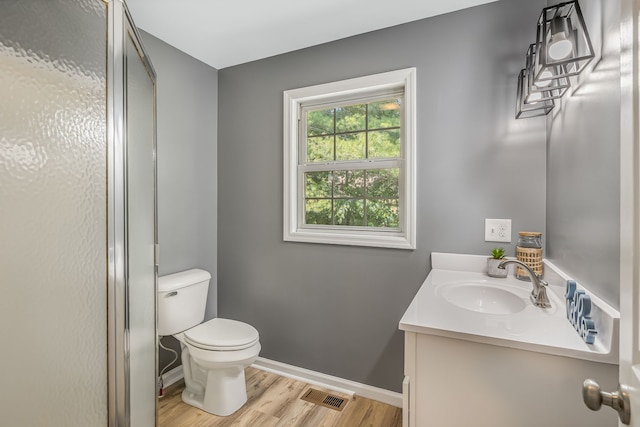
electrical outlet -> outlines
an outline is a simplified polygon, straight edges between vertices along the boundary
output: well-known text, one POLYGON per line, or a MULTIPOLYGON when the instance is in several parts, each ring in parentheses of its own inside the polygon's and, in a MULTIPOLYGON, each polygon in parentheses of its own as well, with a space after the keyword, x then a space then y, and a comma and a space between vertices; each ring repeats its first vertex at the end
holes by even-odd
POLYGON ((502 242, 511 243, 511 219, 485 219, 485 241, 490 242, 502 242))

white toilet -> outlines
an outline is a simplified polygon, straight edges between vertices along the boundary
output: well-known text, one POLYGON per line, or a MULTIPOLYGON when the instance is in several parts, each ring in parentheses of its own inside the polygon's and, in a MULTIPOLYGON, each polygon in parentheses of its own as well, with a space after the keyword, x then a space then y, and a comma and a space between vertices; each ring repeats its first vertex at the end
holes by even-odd
POLYGON ((209 283, 211 276, 207 271, 196 269, 190 270, 160 277, 158 283, 158 335, 163 336, 171 335, 180 341, 182 348, 182 361, 186 388, 182 394, 182 400, 186 403, 216 415, 227 416, 241 408, 247 399, 244 369, 255 361, 261 349, 258 331, 253 327, 245 323, 229 319, 215 318, 203 323, 205 312, 209 283))

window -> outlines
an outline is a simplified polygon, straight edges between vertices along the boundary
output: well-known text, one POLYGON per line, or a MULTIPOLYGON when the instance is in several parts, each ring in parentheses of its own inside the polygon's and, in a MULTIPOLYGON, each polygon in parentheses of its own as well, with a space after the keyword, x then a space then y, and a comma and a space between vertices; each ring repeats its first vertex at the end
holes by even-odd
POLYGON ((391 72, 321 85, 285 91, 284 98, 284 240, 323 243, 415 249, 415 68, 391 72))

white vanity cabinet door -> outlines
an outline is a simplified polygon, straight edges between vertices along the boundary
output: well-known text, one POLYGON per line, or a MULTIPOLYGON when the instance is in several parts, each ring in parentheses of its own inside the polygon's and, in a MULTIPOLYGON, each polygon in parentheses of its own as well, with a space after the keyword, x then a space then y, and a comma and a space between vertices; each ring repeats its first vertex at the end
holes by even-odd
POLYGON ((584 378, 590 376, 600 382, 604 389, 614 389, 617 385, 618 365, 601 363, 437 336, 405 331, 405 374, 409 384, 407 397, 403 395, 404 427, 508 427, 571 426, 592 427, 617 427, 617 417, 615 411, 601 411, 594 413, 585 407, 579 392, 584 378))

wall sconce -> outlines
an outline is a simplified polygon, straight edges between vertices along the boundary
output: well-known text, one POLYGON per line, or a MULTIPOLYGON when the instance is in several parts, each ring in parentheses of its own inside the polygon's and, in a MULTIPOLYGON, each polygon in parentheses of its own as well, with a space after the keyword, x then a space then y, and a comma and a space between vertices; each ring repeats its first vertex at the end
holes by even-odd
POLYGON ((595 56, 578 0, 574 0, 544 8, 538 20, 536 43, 530 45, 527 54, 526 73, 521 72, 519 77, 517 101, 516 118, 523 118, 546 114, 551 110, 546 107, 537 109, 538 114, 532 115, 523 114, 523 107, 540 107, 539 103, 543 101, 550 101, 553 109, 553 100, 562 97, 570 86, 569 77, 577 75, 581 72, 595 56), (521 85, 520 79, 526 79, 521 85))
POLYGON ((595 56, 593 48, 578 1, 574 0, 543 9, 538 21, 536 43, 540 48, 540 52, 535 56, 534 81, 540 82, 579 74, 595 56))
POLYGON ((548 114, 553 108, 555 104, 552 98, 546 98, 540 93, 534 95, 529 93, 528 86, 528 69, 521 69, 518 79, 518 85, 516 105, 516 119, 536 117, 548 114))

